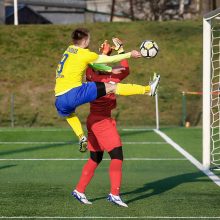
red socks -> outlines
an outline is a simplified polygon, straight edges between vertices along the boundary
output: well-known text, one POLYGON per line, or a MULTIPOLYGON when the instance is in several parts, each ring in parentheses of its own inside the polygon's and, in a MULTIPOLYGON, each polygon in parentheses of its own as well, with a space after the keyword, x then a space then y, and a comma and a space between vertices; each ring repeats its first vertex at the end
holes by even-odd
POLYGON ((115 195, 119 195, 120 191, 121 182, 122 176, 122 160, 116 159, 112 159, 110 165, 109 171, 111 186, 111 194, 115 195))
POLYGON ((98 164, 91 159, 89 159, 85 165, 84 165, 80 179, 76 187, 76 190, 81 193, 85 193, 84 192, 87 186, 91 180, 94 174, 96 167, 97 169, 98 164))
MULTIPOLYGON (((119 195, 120 191, 121 182, 122 176, 122 162, 124 161, 117 159, 112 159, 110 163, 109 172, 110 179, 111 185, 111 193, 114 195, 119 195)), ((84 193, 87 186, 91 180, 94 174, 96 167, 97 169, 98 164, 91 159, 89 159, 85 165, 84 165, 80 179, 76 187, 76 190, 81 193, 84 193)))

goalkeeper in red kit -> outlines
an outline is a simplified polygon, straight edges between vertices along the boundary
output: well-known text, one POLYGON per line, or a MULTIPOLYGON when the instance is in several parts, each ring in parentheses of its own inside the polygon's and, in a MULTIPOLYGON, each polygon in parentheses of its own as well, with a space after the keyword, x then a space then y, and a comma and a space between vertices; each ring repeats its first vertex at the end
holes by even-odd
MULTIPOLYGON (((85 204, 92 204, 87 199, 84 193, 87 185, 88 185, 94 174, 95 169, 97 168, 102 159, 104 151, 107 151, 109 154, 111 159, 109 172, 111 185, 111 192, 108 197, 108 200, 121 206, 128 207, 121 199, 119 195, 121 182, 122 172, 123 153, 121 140, 116 127, 116 122, 111 116, 111 110, 116 108, 116 98, 115 94, 111 93, 94 101, 90 103, 90 113, 87 119, 88 139, 88 148, 90 152, 90 158, 83 168, 82 174, 78 183, 75 189, 72 194, 81 202, 85 204)), ((87 81, 103 82, 110 83, 117 83, 127 77, 129 73, 129 68, 127 60, 122 60, 120 63, 122 72, 118 74, 107 73, 96 71, 92 67, 87 68, 86 75, 87 81)), ((101 50, 105 55, 110 55, 112 48, 106 41, 102 46, 101 50)), ((120 53, 124 53, 123 49, 122 44, 120 40, 114 37, 113 41, 116 44, 115 49, 120 53)))
MULTIPOLYGON (((82 203, 85 204, 92 204, 86 197, 84 193, 88 184, 91 180, 97 167, 102 160, 104 151, 107 151, 111 159, 109 170, 110 181, 111 185, 111 191, 107 198, 107 200, 120 206, 129 207, 120 199, 120 190, 122 175, 122 168, 123 156, 122 143, 118 132, 116 126, 116 122, 111 116, 111 112, 116 106, 116 95, 112 93, 104 96, 90 103, 90 113, 87 119, 88 139, 88 148, 90 152, 90 158, 84 166, 82 172, 80 179, 75 189, 71 194, 82 203)), ((87 81, 91 81, 109 83, 113 84, 118 83, 122 80, 129 75, 129 66, 127 60, 122 60, 120 63, 120 73, 117 74, 107 73, 97 71, 90 67, 86 71, 86 75, 87 81)), ((115 45, 114 49, 118 51, 119 54, 124 52, 121 41, 117 38, 112 38, 115 45)), ((102 45, 101 50, 103 54, 110 55, 112 48, 106 41, 102 45)))

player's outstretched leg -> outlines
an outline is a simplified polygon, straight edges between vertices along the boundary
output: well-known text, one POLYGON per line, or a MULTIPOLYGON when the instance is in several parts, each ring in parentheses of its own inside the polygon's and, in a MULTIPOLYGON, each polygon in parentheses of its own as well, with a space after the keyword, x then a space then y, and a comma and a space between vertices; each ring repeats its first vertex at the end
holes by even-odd
POLYGON ((143 95, 147 94, 151 96, 155 96, 157 91, 158 86, 160 81, 160 75, 155 75, 152 82, 150 82, 150 84, 146 86, 139 85, 135 84, 127 84, 119 83, 115 84, 105 83, 106 91, 106 93, 114 93, 118 95, 126 96, 135 95, 143 95))

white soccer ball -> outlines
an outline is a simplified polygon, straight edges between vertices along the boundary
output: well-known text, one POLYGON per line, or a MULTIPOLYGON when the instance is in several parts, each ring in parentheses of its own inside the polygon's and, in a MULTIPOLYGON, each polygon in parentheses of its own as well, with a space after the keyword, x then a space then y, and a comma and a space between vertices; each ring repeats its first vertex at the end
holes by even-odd
POLYGON ((143 57, 148 58, 154 58, 157 54, 159 50, 159 48, 156 42, 152 40, 147 40, 143 41, 140 47, 140 52, 143 57))

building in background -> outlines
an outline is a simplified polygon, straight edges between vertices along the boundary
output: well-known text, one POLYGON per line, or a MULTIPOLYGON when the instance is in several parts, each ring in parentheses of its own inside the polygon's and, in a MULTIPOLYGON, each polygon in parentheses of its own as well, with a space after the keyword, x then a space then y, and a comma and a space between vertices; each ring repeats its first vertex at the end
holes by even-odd
MULTIPOLYGON (((83 0, 18 0, 18 8, 23 7, 27 7, 29 10, 30 8, 29 13, 31 14, 34 12, 38 15, 40 16, 50 23, 57 24, 79 23, 85 22, 84 21, 84 14, 86 6, 86 2, 83 0)), ((4 5, 7 12, 7 8, 13 7, 13 0, 4 0, 4 5)), ((18 13, 18 19, 20 24, 23 24, 22 14, 20 13, 23 12, 19 10, 18 13)), ((27 21, 26 23, 36 23, 34 19, 33 22, 31 21, 27 21)), ((30 18, 31 16, 32 15, 29 15, 30 18)), ((26 13, 25 15, 28 16, 26 13)), ((14 14, 11 15, 14 16, 14 14)), ((44 23, 46 22, 41 22, 44 23)))
MULTIPOLYGON (((34 10, 29 7, 25 5, 20 5, 18 6, 19 22, 21 24, 50 24, 51 22, 46 18, 34 10)), ((14 7, 12 6, 7 6, 5 12, 5 24, 14 24, 14 7)))
MULTIPOLYGON (((96 22, 121 21, 142 20, 158 20, 160 21, 174 19, 191 19, 208 12, 220 6, 220 0, 146 0, 18 0, 18 19, 20 24, 45 24, 49 23, 58 24, 68 24, 75 23, 96 22)), ((0 23, 13 24, 14 15, 13 6, 14 0, 0 0, 0 23)))
MULTIPOLYGON (((84 0, 18 0, 18 19, 20 24, 38 24, 41 19, 42 23, 43 24, 47 23, 60 24, 82 23, 89 22, 105 22, 110 21, 112 0, 92 0, 88 1, 84 0), (24 20, 28 18, 28 22, 24 20), (35 18, 38 16, 38 19, 35 18)), ((14 18, 13 6, 14 2, 13 0, 0 0, 1 5, 0 10, 2 20, 1 23, 11 24, 14 18)), ((121 14, 115 13, 115 20, 124 21, 130 21, 126 17, 121 14)))

